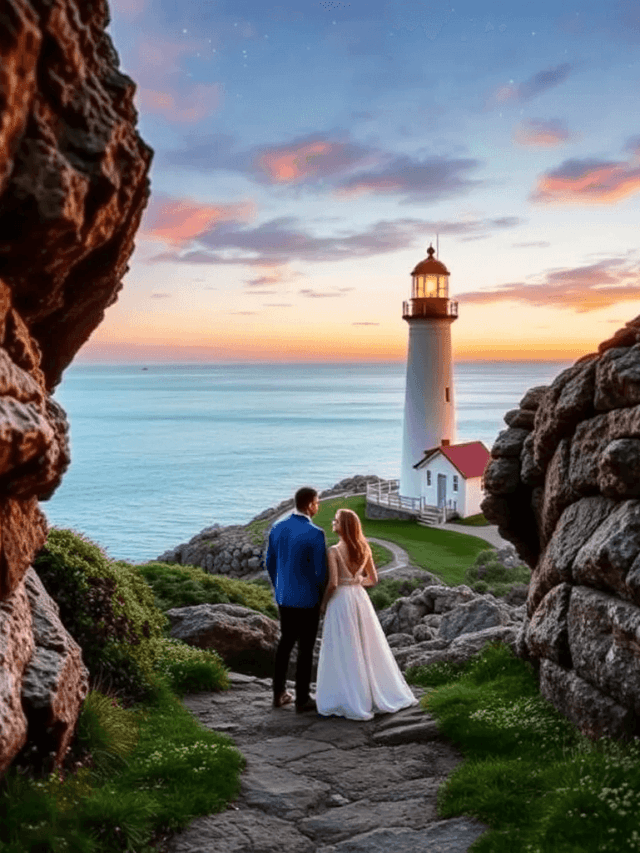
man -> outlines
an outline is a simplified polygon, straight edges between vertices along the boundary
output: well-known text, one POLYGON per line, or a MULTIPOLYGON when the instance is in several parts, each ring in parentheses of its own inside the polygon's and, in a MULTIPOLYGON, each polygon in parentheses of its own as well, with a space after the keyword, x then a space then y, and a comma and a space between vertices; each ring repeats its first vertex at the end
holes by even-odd
POLYGON ((274 707, 279 708, 291 703, 294 698, 285 690, 286 676, 291 652, 295 643, 298 643, 295 705, 298 713, 316 710, 316 706, 309 693, 313 651, 319 622, 320 606, 327 574, 325 533, 311 521, 319 509, 318 492, 311 487, 302 487, 295 493, 295 509, 290 516, 276 523, 270 531, 266 557, 266 567, 275 590, 276 602, 279 608, 281 635, 276 654, 273 683, 274 707))

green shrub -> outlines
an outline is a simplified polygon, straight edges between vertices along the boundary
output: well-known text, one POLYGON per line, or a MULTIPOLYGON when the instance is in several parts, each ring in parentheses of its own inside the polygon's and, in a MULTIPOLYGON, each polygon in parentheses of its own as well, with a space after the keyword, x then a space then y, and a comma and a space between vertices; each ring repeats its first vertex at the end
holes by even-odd
POLYGON ((191 692, 226 689, 229 685, 228 671, 225 667, 221 658, 215 651, 196 648, 177 640, 165 638, 160 642, 161 648, 155 661, 155 669, 168 678, 172 690, 179 695, 191 692))
POLYGON ((424 585, 424 581, 419 578, 405 579, 400 579, 382 578, 376 586, 367 589, 372 603, 377 612, 388 607, 398 598, 410 595, 414 590, 424 585))
POLYGON ((263 613, 273 618, 279 618, 271 590, 257 584, 217 575, 210 575, 201 568, 156 562, 131 567, 144 578, 153 591, 157 607, 164 611, 173 608, 205 603, 236 603, 263 613))
POLYGON ((152 674, 154 658, 154 641, 162 637, 166 619, 155 605, 152 591, 138 572, 131 566, 109 560, 101 549, 82 535, 73 531, 54 529, 50 531, 44 547, 36 557, 34 565, 46 589, 59 606, 62 622, 79 644, 94 686, 101 685, 135 699, 141 698, 152 686, 152 674))
POLYGON ((467 570, 463 581, 475 591, 481 593, 489 592, 498 597, 503 597, 515 586, 530 583, 530 569, 522 563, 510 568, 504 566, 497 558, 497 552, 493 549, 487 549, 480 552, 473 563, 467 570))

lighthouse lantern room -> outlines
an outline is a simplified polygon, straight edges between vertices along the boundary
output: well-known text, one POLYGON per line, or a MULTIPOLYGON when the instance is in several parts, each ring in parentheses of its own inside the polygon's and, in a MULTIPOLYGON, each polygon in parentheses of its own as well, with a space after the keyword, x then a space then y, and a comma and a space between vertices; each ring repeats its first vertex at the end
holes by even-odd
POLYGON ((415 468, 427 450, 455 443, 455 414, 451 346, 451 325, 458 315, 458 302, 449 299, 449 272, 444 264, 434 257, 435 250, 430 246, 426 257, 412 271, 411 300, 403 302, 403 318, 409 325, 401 472, 399 490, 401 497, 420 498, 421 488, 421 472, 415 468))

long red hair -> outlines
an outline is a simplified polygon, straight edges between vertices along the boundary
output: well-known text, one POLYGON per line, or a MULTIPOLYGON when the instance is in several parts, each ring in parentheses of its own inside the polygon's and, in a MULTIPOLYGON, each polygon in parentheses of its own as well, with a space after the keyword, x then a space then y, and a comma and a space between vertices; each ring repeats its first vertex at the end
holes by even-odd
POLYGON ((345 508, 340 508, 337 513, 340 532, 345 542, 351 562, 361 566, 370 552, 370 547, 363 533, 361 523, 357 514, 352 510, 345 508))

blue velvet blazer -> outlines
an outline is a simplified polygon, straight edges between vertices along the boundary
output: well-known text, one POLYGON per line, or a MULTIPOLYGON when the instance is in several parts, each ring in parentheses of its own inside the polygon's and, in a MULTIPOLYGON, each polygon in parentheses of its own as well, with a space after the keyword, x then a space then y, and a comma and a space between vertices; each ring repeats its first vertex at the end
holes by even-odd
POLYGON ((308 517, 294 514, 274 524, 269 535, 265 564, 275 590, 276 601, 279 605, 290 607, 311 608, 319 604, 323 594, 327 576, 326 544, 324 531, 312 523, 308 517))

